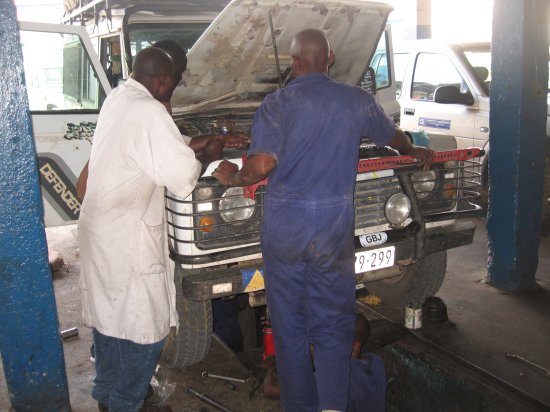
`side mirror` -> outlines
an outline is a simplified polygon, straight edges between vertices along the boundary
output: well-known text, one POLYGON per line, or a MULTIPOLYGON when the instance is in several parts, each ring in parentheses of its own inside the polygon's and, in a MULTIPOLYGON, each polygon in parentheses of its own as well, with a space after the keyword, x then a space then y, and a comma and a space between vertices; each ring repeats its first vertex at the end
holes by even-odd
POLYGON ((363 75, 361 80, 360 83, 361 88, 369 92, 373 95, 376 95, 376 77, 374 69, 372 67, 368 67, 364 74, 363 75))
POLYGON ((434 95, 434 100, 436 103, 447 104, 461 104, 465 105, 470 106, 474 104, 474 100, 472 94, 468 91, 465 93, 461 93, 459 88, 455 86, 441 86, 436 89, 434 95))

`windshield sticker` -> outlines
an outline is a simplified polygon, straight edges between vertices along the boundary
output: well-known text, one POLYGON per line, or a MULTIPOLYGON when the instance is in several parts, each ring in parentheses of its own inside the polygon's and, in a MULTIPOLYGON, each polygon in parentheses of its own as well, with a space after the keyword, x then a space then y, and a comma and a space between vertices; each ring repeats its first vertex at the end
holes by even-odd
POLYGON ((91 122, 83 121, 78 124, 72 123, 67 123, 67 129, 64 138, 67 140, 85 140, 91 143, 92 141, 96 126, 96 122, 91 122))
POLYGON ((451 120, 433 119, 420 117, 418 122, 419 126, 421 126, 440 129, 450 130, 451 124, 451 120))

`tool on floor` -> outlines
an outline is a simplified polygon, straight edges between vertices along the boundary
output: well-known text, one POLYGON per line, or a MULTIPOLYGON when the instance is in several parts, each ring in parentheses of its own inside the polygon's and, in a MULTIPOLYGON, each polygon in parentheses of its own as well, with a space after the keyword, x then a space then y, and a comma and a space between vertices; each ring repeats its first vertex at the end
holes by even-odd
POLYGON ((247 383, 248 380, 246 379, 237 378, 212 374, 205 371, 201 373, 203 378, 208 378, 219 379, 221 380, 234 382, 241 383, 247 383))
POLYGON ((74 327, 67 329, 60 332, 61 337, 63 340, 68 339, 73 337, 78 336, 78 329, 77 327, 74 327))
POLYGON ((214 407, 219 410, 226 412, 232 412, 231 410, 222 404, 215 400, 209 397, 205 394, 199 392, 191 387, 189 387, 187 391, 198 398, 202 401, 214 407))
POLYGON ((232 390, 235 390, 236 388, 236 386, 231 383, 227 381, 223 381, 223 384, 227 387, 232 390))
POLYGON ((542 372, 548 376, 546 377, 550 377, 550 370, 543 367, 519 355, 507 352, 505 352, 505 357, 509 359, 514 359, 519 361, 542 372))

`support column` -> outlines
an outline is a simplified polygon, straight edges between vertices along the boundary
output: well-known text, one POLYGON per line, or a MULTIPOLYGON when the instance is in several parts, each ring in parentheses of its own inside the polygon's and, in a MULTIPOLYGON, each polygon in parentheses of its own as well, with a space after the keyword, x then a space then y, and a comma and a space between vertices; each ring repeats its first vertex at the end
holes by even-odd
POLYGON ((417 39, 432 39, 432 21, 431 4, 431 0, 417 0, 417 39))
POLYGON ((538 253, 543 184, 545 131, 546 125, 548 73, 548 11, 547 0, 509 0, 494 2, 492 49, 492 73, 490 115, 490 160, 489 165, 490 187, 487 227, 489 240, 488 282, 498 288, 513 292, 535 286, 535 274, 538 264, 538 253))
POLYGON ((0 0, 0 74, 0 171, 0 300, 2 307, 0 314, 0 348, 5 376, 12 406, 16 411, 70 411, 69 395, 62 344, 60 336, 51 272, 48 265, 47 249, 43 218, 43 207, 40 193, 34 141, 24 78, 22 54, 15 8, 12 0, 0 0))

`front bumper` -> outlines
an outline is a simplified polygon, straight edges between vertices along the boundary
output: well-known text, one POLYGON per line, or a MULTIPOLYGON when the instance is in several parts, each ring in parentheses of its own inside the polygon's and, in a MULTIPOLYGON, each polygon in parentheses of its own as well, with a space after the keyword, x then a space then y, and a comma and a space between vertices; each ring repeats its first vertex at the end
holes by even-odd
MULTIPOLYGON (((186 298, 193 300, 201 301, 239 294, 260 291, 264 289, 262 266, 261 260, 257 260, 248 264, 209 270, 202 269, 192 270, 186 270, 182 282, 183 293, 186 298)), ((472 243, 475 230, 474 222, 466 221, 446 226, 428 228, 424 234, 420 229, 420 225, 413 222, 403 230, 387 232, 388 239, 384 246, 395 246, 396 252, 396 261, 412 263, 427 255, 472 243)), ((365 248, 361 247, 358 238, 356 237, 356 251, 366 251, 380 246, 365 248)), ((384 273, 393 268, 388 268, 376 271, 368 272, 369 276, 376 276, 378 272, 384 273)), ((362 279, 363 275, 357 274, 358 282, 362 279)))

